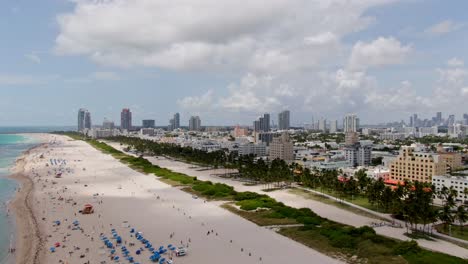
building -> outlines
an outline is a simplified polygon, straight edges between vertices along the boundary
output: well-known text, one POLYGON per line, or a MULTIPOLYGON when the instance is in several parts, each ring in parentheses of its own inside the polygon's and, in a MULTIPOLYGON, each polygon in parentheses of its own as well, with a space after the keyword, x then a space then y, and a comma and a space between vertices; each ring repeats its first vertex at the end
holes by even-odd
POLYGON ((294 161, 293 143, 288 134, 287 133, 283 133, 278 137, 274 137, 272 143, 271 141, 269 152, 269 156, 271 160, 277 159, 281 159, 287 161, 294 161))
POLYGON ((173 118, 174 120, 174 128, 173 130, 181 128, 180 127, 180 115, 179 113, 175 113, 173 118))
POLYGON ((260 142, 265 144, 266 146, 270 146, 270 145, 273 140, 273 138, 279 136, 279 134, 278 133, 270 132, 262 132, 260 133, 256 133, 255 136, 255 142, 260 143, 260 142))
POLYGON ((246 128, 241 128, 238 124, 234 129, 232 133, 232 136, 236 138, 238 137, 247 136, 248 134, 248 129, 246 128))
POLYGON ((345 133, 348 132, 357 132, 359 128, 359 119, 356 114, 348 114, 344 117, 343 122, 343 129, 345 133))
POLYGON ((270 125, 270 114, 266 113, 263 116, 258 118, 259 119, 253 122, 254 131, 257 132, 268 132, 271 130, 270 125))
POLYGON ((326 119, 323 118, 319 120, 318 123, 318 130, 323 131, 321 132, 326 132, 326 119))
POLYGON ((169 120, 168 130, 171 131, 175 130, 180 128, 180 115, 181 114, 178 113, 174 114, 173 118, 169 120))
POLYGON ((467 199, 468 201, 468 197, 464 192, 464 190, 468 188, 468 177, 466 176, 452 176, 436 175, 432 177, 432 183, 435 187, 437 191, 440 191, 444 186, 448 188, 452 188, 457 191, 457 195, 456 200, 463 201, 464 203, 467 199))
POLYGON ((121 124, 120 128, 123 130, 131 130, 132 128, 132 113, 129 108, 124 108, 121 113, 121 124))
POLYGON ((363 145, 359 143, 355 143, 355 144, 347 146, 344 150, 346 159, 349 164, 354 167, 361 166, 369 166, 371 163, 372 150, 372 146, 370 145, 363 145))
POLYGON ((346 132, 345 135, 345 145, 347 146, 351 146, 355 144, 359 141, 359 136, 357 132, 346 132))
POLYGON ((464 119, 463 123, 464 125, 468 125, 468 114, 464 113, 466 114, 463 114, 463 121, 464 119))
POLYGON ((201 129, 201 120, 199 116, 191 116, 189 120, 189 130, 192 131, 200 131, 201 129))
POLYGON ((107 129, 111 130, 115 128, 114 122, 110 121, 106 119, 105 118, 102 125, 103 129, 107 129))
POLYGON ((436 115, 435 119, 436 123, 436 125, 440 125, 442 122, 442 112, 437 112, 436 115))
POLYGON ((403 146, 398 157, 390 164, 390 169, 391 173, 390 176, 392 180, 402 181, 406 179, 412 181, 431 182, 434 175, 445 175, 447 172, 447 164, 441 156, 435 153, 420 152, 413 146, 403 146))
POLYGON ((80 110, 79 108, 77 122, 78 123, 77 127, 79 132, 83 132, 86 129, 91 129, 91 115, 89 111, 87 109, 81 108, 80 110))
POLYGON ((290 127, 290 111, 288 110, 287 110, 280 112, 278 115, 278 129, 281 130, 288 130, 290 127))
POLYGON ((154 128, 155 126, 155 120, 151 120, 147 119, 148 120, 142 120, 142 127, 145 128, 154 128))
POLYGON ((420 137, 422 137, 436 135, 438 134, 438 126, 434 126, 430 127, 419 127, 418 130, 419 130, 418 135, 420 137))
POLYGON ((260 157, 265 156, 266 156, 267 151, 266 150, 266 145, 262 143, 258 144, 250 143, 246 143, 248 144, 243 144, 239 146, 238 150, 239 156, 248 155, 252 155, 260 157))
POLYGON ((332 133, 337 133, 338 129, 338 120, 331 120, 330 123, 330 127, 329 132, 332 133))
POLYGON ((85 112, 84 123, 84 128, 87 129, 91 129, 92 124, 91 119, 91 115, 89 111, 87 111, 85 112))
POLYGON ((455 115, 449 115, 448 119, 447 120, 447 126, 453 126, 455 123, 455 115))

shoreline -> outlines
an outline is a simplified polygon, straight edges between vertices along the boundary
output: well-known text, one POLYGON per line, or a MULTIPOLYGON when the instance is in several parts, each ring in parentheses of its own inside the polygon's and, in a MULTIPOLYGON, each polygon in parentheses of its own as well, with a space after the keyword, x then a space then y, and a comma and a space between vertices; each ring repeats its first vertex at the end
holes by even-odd
POLYGON ((40 263, 40 255, 43 244, 41 233, 38 223, 37 218, 31 205, 34 198, 34 183, 32 179, 25 174, 26 157, 34 149, 42 147, 45 144, 39 144, 25 151, 17 158, 13 167, 12 168, 12 173, 8 178, 15 180, 18 185, 17 190, 13 198, 9 203, 9 207, 15 230, 14 235, 14 239, 15 251, 10 258, 14 259, 14 263, 23 264, 35 264, 40 263))

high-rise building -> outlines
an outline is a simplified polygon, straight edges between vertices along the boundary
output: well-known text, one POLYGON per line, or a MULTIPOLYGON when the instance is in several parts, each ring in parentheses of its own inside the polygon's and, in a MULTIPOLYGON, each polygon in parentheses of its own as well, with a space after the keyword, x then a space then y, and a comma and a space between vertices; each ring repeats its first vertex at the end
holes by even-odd
POLYGON ((350 146, 356 144, 359 140, 359 136, 357 132, 346 132, 345 135, 345 144, 346 146, 350 146))
POLYGON ((449 115, 448 119, 447 120, 447 126, 453 126, 455 123, 455 115, 449 115))
POLYGON ((442 112, 437 112, 436 115, 435 122, 436 120, 436 125, 440 125, 442 122, 442 112))
POLYGON ((121 124, 120 128, 123 130, 131 130, 132 128, 132 113, 129 108, 123 108, 121 112, 121 124))
POLYGON ((88 111, 85 112, 84 125, 85 129, 91 129, 92 124, 91 119, 91 113, 88 111))
POLYGON ((338 121, 336 120, 331 120, 330 123, 330 127, 329 132, 332 133, 336 133, 338 129, 338 121))
POLYGON ((281 130, 288 130, 290 127, 290 111, 288 110, 287 110, 280 112, 278 115, 278 129, 281 130))
POLYGON ((281 159, 287 161, 294 161, 293 143, 287 133, 283 133, 282 135, 278 137, 274 137, 270 145, 269 155, 271 160, 278 159, 276 158, 281 159))
POLYGON ((91 129, 91 115, 89 111, 87 109, 81 108, 80 110, 79 108, 77 122, 78 123, 77 127, 79 132, 81 132, 85 130, 86 129, 91 129))
POLYGON ((155 126, 155 120, 152 120, 148 119, 146 120, 142 120, 142 127, 145 128, 154 128, 155 126))
POLYGON ((417 114, 413 114, 413 116, 412 121, 413 119, 412 127, 417 127, 421 124, 419 124, 418 116, 417 114))
MULTIPOLYGON (((349 164, 354 167, 361 166, 368 166, 371 164, 372 146, 373 145, 363 145, 359 143, 356 143, 356 144, 348 146, 344 149, 346 159, 349 164)), ((351 133, 355 133, 353 132, 348 132, 351 133)))
POLYGON ((255 133, 256 132, 266 132, 270 131, 270 114, 266 113, 265 113, 263 117, 259 117, 259 119, 255 121, 254 121, 253 125, 255 133))
POLYGON ((174 129, 179 129, 180 127, 180 114, 178 113, 177 112, 174 116, 174 129))
POLYGON ((322 118, 318 121, 318 130, 323 131, 321 132, 326 132, 326 119, 322 118))
POLYGON ((200 131, 201 129, 201 120, 199 116, 191 116, 189 120, 189 130, 192 131, 200 131))
POLYGON ((115 123, 106 119, 105 118, 102 125, 103 129, 107 129, 111 130, 114 129, 115 125, 113 124, 115 123))
POLYGON ((348 132, 357 132, 359 128, 359 119, 356 114, 348 114, 344 117, 343 124, 343 128, 345 133, 348 132))
POLYGON ((468 114, 464 113, 466 114, 463 114, 463 115, 464 123, 463 121, 464 125, 468 125, 468 114))

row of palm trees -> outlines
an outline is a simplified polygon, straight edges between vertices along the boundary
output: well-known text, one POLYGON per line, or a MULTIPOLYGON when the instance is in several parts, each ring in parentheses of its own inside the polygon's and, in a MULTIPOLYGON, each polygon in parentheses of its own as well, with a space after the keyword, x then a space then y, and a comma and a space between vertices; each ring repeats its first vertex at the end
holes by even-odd
POLYGON ((238 156, 223 150, 208 152, 188 147, 182 147, 175 144, 163 143, 128 137, 117 137, 112 139, 127 145, 138 152, 153 155, 162 155, 169 156, 187 161, 216 167, 220 166, 239 169, 239 176, 254 182, 266 185, 267 189, 275 188, 293 183, 293 182, 316 189, 320 189, 335 193, 338 198, 354 197, 358 196, 367 198, 368 202, 382 212, 392 214, 397 218, 404 220, 409 228, 415 229, 418 225, 422 225, 425 233, 426 226, 439 220, 444 223, 445 228, 456 221, 460 223, 461 229, 468 217, 465 205, 456 206, 457 191, 453 189, 442 188, 440 191, 436 191, 435 187, 428 183, 412 182, 406 180, 401 184, 393 187, 386 185, 382 179, 370 179, 364 169, 357 171, 354 175, 349 177, 340 170, 324 170, 304 168, 300 165, 295 163, 289 164, 280 159, 271 160, 257 159, 252 156, 238 156), (442 209, 433 205, 434 198, 440 198, 443 202, 442 209))

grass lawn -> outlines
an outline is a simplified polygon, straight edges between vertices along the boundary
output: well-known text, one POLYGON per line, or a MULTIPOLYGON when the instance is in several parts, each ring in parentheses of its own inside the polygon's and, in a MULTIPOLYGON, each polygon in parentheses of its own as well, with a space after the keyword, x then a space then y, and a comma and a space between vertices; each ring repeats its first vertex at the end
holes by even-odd
MULTIPOLYGON (((468 230, 465 226, 465 230, 461 231, 459 226, 456 226, 452 225, 451 230, 451 236, 457 238, 461 239, 466 240, 468 241, 468 230)), ((447 235, 449 235, 449 231, 448 230, 444 230, 444 228, 443 224, 441 224, 436 226, 435 225, 436 230, 440 233, 447 235)))
POLYGON ((387 219, 376 216, 367 212, 350 206, 328 198, 324 196, 311 192, 306 191, 301 189, 292 189, 288 191, 293 194, 301 196, 307 199, 315 200, 324 203, 332 205, 341 209, 346 210, 359 215, 383 221, 388 221, 387 219))
POLYGON ((388 213, 383 210, 383 209, 378 207, 377 205, 373 205, 369 203, 368 198, 362 195, 354 195, 354 197, 348 196, 340 196, 339 198, 337 193, 333 191, 330 191, 326 188, 315 188, 317 189, 313 189, 313 190, 321 192, 343 200, 374 211, 381 213, 388 213))
POLYGON ((272 217, 271 211, 260 211, 260 212, 240 210, 228 203, 221 206, 225 209, 242 217, 250 221, 255 223, 260 226, 286 225, 299 224, 296 220, 289 218, 282 218, 272 217))

